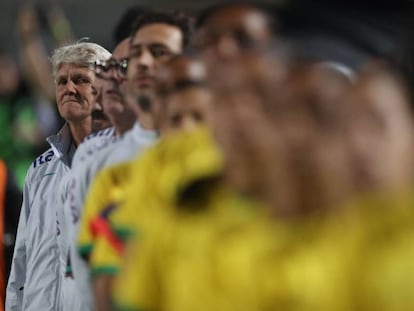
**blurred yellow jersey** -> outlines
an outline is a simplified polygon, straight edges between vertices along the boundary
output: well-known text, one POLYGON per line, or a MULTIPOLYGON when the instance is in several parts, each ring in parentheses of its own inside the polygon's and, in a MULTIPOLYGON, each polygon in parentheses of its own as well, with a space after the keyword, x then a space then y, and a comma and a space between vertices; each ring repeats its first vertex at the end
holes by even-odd
POLYGON ((91 273, 93 277, 95 276, 104 274, 109 275, 116 275, 119 271, 119 267, 121 266, 123 255, 123 250, 121 251, 116 247, 111 242, 106 235, 100 234, 96 236, 94 242, 94 246, 89 258, 89 265, 91 273))
MULTIPOLYGON (((172 202, 181 195, 181 191, 194 181, 211 178, 220 174, 222 165, 220 154, 209 132, 205 127, 189 132, 182 132, 164 137, 155 145, 150 148, 134 161, 124 165, 119 171, 117 166, 103 176, 108 181, 102 180, 100 190, 96 193, 108 192, 104 199, 108 200, 104 205, 101 198, 100 207, 95 205, 95 215, 90 218, 89 223, 96 223, 102 220, 102 215, 106 216, 106 222, 101 226, 98 235, 95 231, 95 239, 99 244, 91 255, 90 264, 93 272, 99 273, 103 272, 116 273, 121 259, 123 246, 118 244, 128 238, 130 234, 138 231, 141 235, 150 226, 160 218, 165 217, 172 202), (124 173, 122 184, 118 179, 119 173, 124 173), (109 183, 116 186, 111 195, 109 183), (107 232, 106 223, 110 225, 112 232, 107 232), (107 208, 102 210, 102 206, 107 208)), ((85 237, 92 236, 93 232, 88 231, 84 235, 85 237)), ((88 227, 93 229, 93 225, 88 227)))
POLYGON ((161 218, 142 236, 138 235, 131 240, 124 265, 116 281, 113 300, 119 310, 244 310, 252 310, 250 306, 257 306, 262 289, 257 282, 253 282, 257 269, 267 258, 255 256, 272 252, 267 248, 279 244, 274 241, 285 234, 274 234, 274 230, 263 225, 261 212, 264 208, 258 208, 249 200, 235 195, 222 188, 204 201, 195 200, 176 207, 174 216, 161 218))
POLYGON ((133 234, 145 232, 145 226, 151 226, 151 222, 169 212, 169 207, 186 191, 191 191, 191 186, 198 182, 215 178, 222 174, 223 162, 221 154, 209 130, 203 126, 195 130, 178 132, 164 137, 144 154, 134 164, 133 171, 138 173, 131 176, 131 182, 124 188, 122 203, 110 217, 111 225, 120 237, 126 238, 133 234))
POLYGON ((299 219, 272 221, 261 214, 255 204, 225 191, 215 191, 205 204, 178 206, 174 215, 161 220, 145 236, 133 240, 123 269, 116 282, 114 300, 120 310, 331 310, 414 310, 414 201, 412 196, 363 200, 352 205, 337 213, 323 217, 310 217, 299 219))

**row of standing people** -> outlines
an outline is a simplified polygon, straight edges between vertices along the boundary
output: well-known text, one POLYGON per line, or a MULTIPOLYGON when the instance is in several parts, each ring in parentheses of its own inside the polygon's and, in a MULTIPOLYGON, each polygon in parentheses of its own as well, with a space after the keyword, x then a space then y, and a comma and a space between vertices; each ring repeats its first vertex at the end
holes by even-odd
POLYGON ((410 264, 413 232, 409 225, 412 218, 410 188, 412 180, 413 124, 404 87, 396 75, 375 64, 355 75, 346 73, 329 64, 289 63, 274 40, 270 17, 257 6, 232 4, 211 8, 198 17, 196 34, 191 34, 191 19, 180 13, 148 12, 137 20, 130 36, 119 43, 112 54, 94 43, 76 43, 56 50, 52 58, 58 110, 67 123, 56 136, 48 138, 51 148, 34 161, 27 175, 11 276, 7 287, 6 310, 109 310, 113 304, 120 310, 215 310, 410 309, 413 270, 410 264), (108 118, 94 118, 93 105, 101 105, 108 118), (196 52, 181 55, 191 40, 196 52), (108 128, 90 135, 92 128, 104 128, 108 128))

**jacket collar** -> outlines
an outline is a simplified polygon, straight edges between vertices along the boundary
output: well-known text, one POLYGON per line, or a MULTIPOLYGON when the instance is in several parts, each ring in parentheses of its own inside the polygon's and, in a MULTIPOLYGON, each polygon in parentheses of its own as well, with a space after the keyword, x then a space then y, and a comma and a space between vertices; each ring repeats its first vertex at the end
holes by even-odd
POLYGON ((70 131, 69 124, 66 122, 63 127, 59 130, 57 134, 50 136, 46 138, 47 141, 50 145, 56 157, 69 167, 71 166, 72 159, 75 152, 76 148, 73 142, 72 136, 70 131))

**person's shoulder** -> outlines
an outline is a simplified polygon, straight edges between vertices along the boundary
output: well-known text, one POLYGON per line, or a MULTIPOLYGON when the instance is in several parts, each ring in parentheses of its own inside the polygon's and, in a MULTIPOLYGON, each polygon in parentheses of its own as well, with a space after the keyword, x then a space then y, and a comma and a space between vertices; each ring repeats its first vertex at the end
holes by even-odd
MULTIPOLYGON (((128 182, 131 172, 133 169, 133 161, 127 161, 105 167, 96 175, 96 180, 104 184, 108 183, 110 184, 106 186, 118 186, 121 184, 128 182)), ((104 191, 108 191, 107 189, 104 191)))
POLYGON ((114 135, 114 131, 115 131, 114 127, 110 127, 96 132, 94 132, 90 134, 84 139, 83 143, 95 138, 102 137, 111 137, 114 135))
POLYGON ((139 154, 140 146, 131 141, 124 136, 121 136, 117 141, 113 143, 111 147, 105 150, 105 160, 103 164, 104 167, 110 166, 133 159, 138 152, 139 154))
POLYGON ((31 167, 34 169, 39 169, 55 159, 56 159, 55 153, 53 152, 52 148, 50 148, 36 158, 32 163, 31 167))
MULTIPOLYGON (((79 166, 81 169, 92 169, 96 167, 101 168, 103 164, 111 153, 116 149, 119 142, 119 137, 114 136, 112 137, 107 137, 99 139, 96 144, 92 144, 94 140, 91 141, 92 145, 85 145, 85 147, 82 147, 82 150, 77 150, 76 154, 73 162, 77 164, 74 167, 74 168, 78 169, 79 166), (80 162, 83 165, 78 165, 80 162)), ((80 149, 83 144, 79 146, 80 149)))
POLYGON ((73 163, 77 164, 78 162, 82 162, 95 155, 97 151, 100 151, 107 148, 116 141, 116 137, 114 135, 114 128, 109 128, 90 135, 79 145, 74 156, 73 163))
POLYGON ((58 159, 54 153, 52 148, 50 148, 35 158, 35 160, 33 161, 28 169, 26 176, 25 182, 26 184, 30 184, 37 180, 39 178, 47 174, 51 174, 55 172, 50 172, 50 165, 58 159))
POLYGON ((158 136, 156 131, 143 129, 139 124, 135 124, 133 128, 122 135, 119 141, 119 145, 130 150, 138 151, 142 148, 145 148, 153 144, 157 140, 158 136))

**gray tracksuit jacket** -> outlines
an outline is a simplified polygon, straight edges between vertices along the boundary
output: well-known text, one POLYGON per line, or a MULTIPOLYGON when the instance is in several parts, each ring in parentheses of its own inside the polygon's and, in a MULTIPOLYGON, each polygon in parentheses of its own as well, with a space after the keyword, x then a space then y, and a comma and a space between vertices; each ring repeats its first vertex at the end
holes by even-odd
POLYGON ((51 148, 37 158, 30 167, 26 176, 23 194, 23 202, 19 222, 11 270, 6 293, 6 311, 19 310, 32 311, 54 311, 60 309, 60 290, 62 278, 62 268, 59 257, 59 249, 57 243, 57 237, 60 233, 56 215, 57 187, 62 177, 70 170, 71 162, 75 149, 70 133, 69 127, 66 123, 57 134, 46 138, 51 148))

